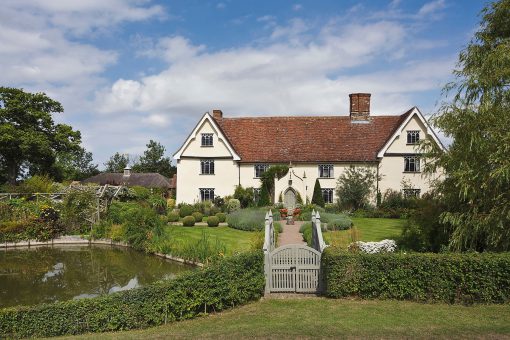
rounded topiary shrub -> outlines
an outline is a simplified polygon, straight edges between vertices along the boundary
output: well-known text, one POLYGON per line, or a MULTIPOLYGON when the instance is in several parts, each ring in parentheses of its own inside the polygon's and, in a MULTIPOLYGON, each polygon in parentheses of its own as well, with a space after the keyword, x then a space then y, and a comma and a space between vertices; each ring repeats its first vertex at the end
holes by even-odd
POLYGON ((192 216, 187 216, 182 219, 183 226, 187 226, 190 227, 195 225, 195 218, 192 216))
POLYGON ((226 214, 224 213, 218 212, 220 213, 216 213, 215 215, 219 220, 220 223, 224 223, 226 220, 226 214))
POLYGON ((207 223, 209 227, 217 227, 219 224, 219 218, 215 216, 211 216, 207 218, 207 223))
POLYGON ((184 217, 189 216, 192 214, 194 209, 192 205, 186 204, 182 204, 179 209, 179 213, 180 217, 184 217))
POLYGON ((237 199, 231 199, 228 201, 227 208, 228 212, 231 213, 236 211, 240 209, 241 207, 240 201, 237 199))
POLYGON ((192 215, 197 223, 200 222, 202 222, 203 218, 203 214, 199 212, 193 212, 193 214, 192 215))
POLYGON ((172 211, 167 214, 168 220, 168 222, 175 222, 179 221, 179 217, 180 217, 178 213, 172 211))

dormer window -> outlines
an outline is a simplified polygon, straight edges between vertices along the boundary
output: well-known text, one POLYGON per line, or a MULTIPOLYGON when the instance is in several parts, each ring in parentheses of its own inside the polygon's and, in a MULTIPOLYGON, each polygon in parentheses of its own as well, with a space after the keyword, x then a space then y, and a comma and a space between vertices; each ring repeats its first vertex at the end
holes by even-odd
POLYGON ((211 133, 202 133, 201 136, 201 146, 204 147, 212 147, 213 145, 213 134, 211 133))
POLYGON ((411 131, 407 131, 407 144, 418 144, 420 139, 420 131, 418 130, 409 130, 411 131))

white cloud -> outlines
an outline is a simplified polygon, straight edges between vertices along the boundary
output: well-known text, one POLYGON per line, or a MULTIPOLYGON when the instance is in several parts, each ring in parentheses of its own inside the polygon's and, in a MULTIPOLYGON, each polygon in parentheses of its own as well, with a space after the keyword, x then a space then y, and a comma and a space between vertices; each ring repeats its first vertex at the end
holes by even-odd
POLYGON ((299 11, 303 9, 303 5, 299 4, 294 4, 292 7, 293 11, 299 11))
POLYGON ((418 12, 418 16, 424 16, 434 14, 440 10, 445 8, 445 1, 443 0, 434 0, 436 1, 432 1, 425 4, 420 8, 418 12))

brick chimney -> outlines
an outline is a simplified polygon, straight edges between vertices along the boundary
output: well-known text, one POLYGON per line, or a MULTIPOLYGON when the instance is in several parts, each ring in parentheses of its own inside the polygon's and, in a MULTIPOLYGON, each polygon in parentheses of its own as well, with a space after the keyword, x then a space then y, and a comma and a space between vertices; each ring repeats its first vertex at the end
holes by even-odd
POLYGON ((368 121, 370 116, 370 101, 371 93, 354 93, 349 95, 350 101, 350 117, 352 121, 368 121))
POLYGON ((222 111, 218 109, 213 109, 213 118, 216 119, 222 119, 223 115, 222 111))

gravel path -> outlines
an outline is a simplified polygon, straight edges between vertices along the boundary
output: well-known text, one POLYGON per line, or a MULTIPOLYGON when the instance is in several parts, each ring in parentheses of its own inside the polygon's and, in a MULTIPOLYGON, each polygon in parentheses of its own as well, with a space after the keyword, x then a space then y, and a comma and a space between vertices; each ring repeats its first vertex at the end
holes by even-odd
POLYGON ((278 240, 279 246, 287 245, 292 244, 306 244, 303 240, 302 235, 299 231, 301 225, 305 222, 301 221, 295 221, 293 225, 289 225, 285 224, 285 221, 282 221, 283 228, 283 232, 279 235, 278 240))

